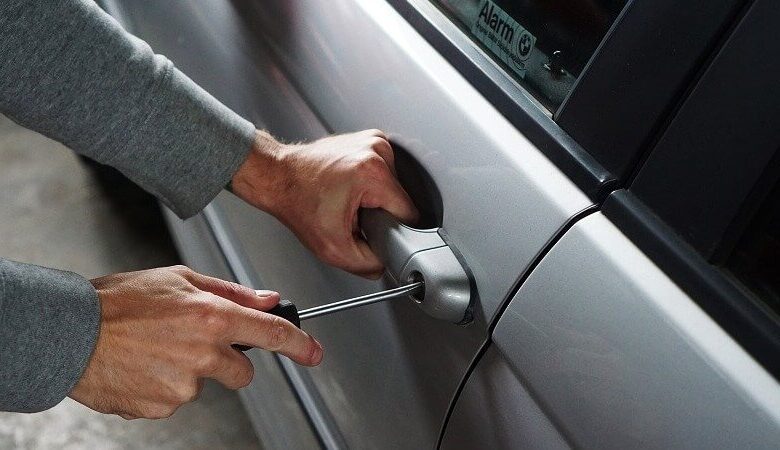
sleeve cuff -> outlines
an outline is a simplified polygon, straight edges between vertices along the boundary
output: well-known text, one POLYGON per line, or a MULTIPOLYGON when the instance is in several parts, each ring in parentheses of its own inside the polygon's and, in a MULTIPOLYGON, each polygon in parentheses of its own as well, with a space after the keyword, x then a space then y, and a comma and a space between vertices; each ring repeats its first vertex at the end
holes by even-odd
POLYGON ((124 163, 128 163, 126 174, 152 193, 181 218, 188 218, 200 211, 227 185, 248 156, 254 142, 256 129, 252 123, 244 119, 217 100, 170 64, 169 72, 154 96, 154 110, 149 118, 132 131, 133 141, 128 146, 135 149, 135 153, 126 161, 115 161, 110 164, 124 171, 124 163), (138 158, 145 160, 142 171, 137 170, 138 158))
POLYGON ((19 412, 38 412, 54 406, 67 396, 80 378, 87 365, 97 340, 100 322, 100 305, 96 291, 88 280, 76 274, 0 259, 0 410, 19 412))

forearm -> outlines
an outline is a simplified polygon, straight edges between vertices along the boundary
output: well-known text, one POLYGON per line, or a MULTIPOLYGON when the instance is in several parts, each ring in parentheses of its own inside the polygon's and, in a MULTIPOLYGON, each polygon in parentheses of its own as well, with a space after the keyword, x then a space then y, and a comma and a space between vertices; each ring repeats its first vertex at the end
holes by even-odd
POLYGON ((4 0, 0 6, 0 110, 21 124, 62 142, 79 153, 117 168, 160 199, 182 217, 190 216, 207 204, 231 178, 248 154, 254 138, 255 127, 221 104, 175 68, 166 58, 154 54, 147 44, 127 33, 112 19, 89 0, 66 0, 47 2, 31 0, 4 0))
POLYGON ((100 307, 96 292, 90 282, 76 274, 0 259, 0 411, 33 412, 46 409, 58 403, 68 394, 79 379, 86 366, 97 340, 100 316, 100 307))

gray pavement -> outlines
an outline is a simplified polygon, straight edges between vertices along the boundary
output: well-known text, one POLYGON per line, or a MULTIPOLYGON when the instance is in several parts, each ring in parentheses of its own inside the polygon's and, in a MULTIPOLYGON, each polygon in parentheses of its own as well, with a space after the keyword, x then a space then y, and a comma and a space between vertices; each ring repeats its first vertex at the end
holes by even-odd
MULTIPOLYGON (((128 185, 96 176, 70 151, 59 144, 20 127, 0 115, 0 255, 9 259, 69 270, 91 277, 117 272, 176 264, 178 259, 154 201, 128 185)), ((141 449, 246 449, 259 448, 256 437, 235 393, 210 382, 206 387, 199 401, 183 407, 171 418, 157 421, 141 420, 127 421, 118 417, 98 414, 69 399, 47 411, 35 414, 0 413, 0 449, 141 449)))

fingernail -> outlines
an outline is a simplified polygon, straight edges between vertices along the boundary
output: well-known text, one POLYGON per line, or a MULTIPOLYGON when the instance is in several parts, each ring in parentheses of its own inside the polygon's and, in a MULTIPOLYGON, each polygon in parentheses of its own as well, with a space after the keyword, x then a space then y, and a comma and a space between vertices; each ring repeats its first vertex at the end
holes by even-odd
POLYGON ((276 295, 280 295, 277 292, 268 290, 255 290, 256 295, 262 297, 267 297, 276 295))

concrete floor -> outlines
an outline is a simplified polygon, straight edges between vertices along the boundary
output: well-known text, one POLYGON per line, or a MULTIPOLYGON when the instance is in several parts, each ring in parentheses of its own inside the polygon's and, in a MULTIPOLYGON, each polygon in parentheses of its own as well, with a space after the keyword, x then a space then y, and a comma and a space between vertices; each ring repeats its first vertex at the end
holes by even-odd
MULTIPOLYGON (((176 264, 178 259, 154 201, 126 184, 104 183, 71 152, 61 145, 20 127, 0 115, 0 253, 4 258, 74 271, 89 278, 109 273, 176 264)), ((118 417, 101 415, 69 399, 47 411, 35 414, 0 413, 0 449, 80 449, 84 448, 109 449, 165 449, 260 448, 257 439, 236 394, 212 383, 207 385, 199 401, 183 407, 171 418, 157 421, 143 420, 127 421, 118 417)))

